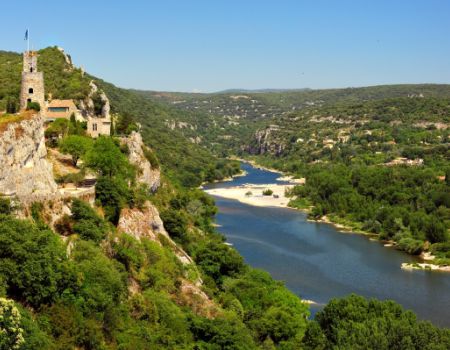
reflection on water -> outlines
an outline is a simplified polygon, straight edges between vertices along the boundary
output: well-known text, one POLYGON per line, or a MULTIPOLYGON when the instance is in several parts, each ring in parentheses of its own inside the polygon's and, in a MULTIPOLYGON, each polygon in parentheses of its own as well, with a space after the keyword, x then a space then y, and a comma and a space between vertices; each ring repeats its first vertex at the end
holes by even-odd
MULTIPOLYGON (((310 299, 322 305, 332 298, 355 293, 368 297, 375 297, 381 299, 392 299, 413 310, 423 319, 432 320, 436 325, 450 326, 450 274, 424 271, 405 271, 400 269, 401 263, 415 261, 414 257, 407 255, 392 248, 385 248, 380 243, 371 241, 364 236, 338 232, 332 225, 308 222, 304 213, 290 209, 253 207, 233 200, 215 198, 219 209, 216 222, 221 225, 219 229, 244 257, 247 263, 270 272, 275 279, 284 280, 288 288, 305 299, 310 299)), ((248 183, 274 183, 280 174, 260 170, 244 165, 249 174, 226 183, 210 185, 209 187, 225 187, 248 183)), ((316 305, 311 311, 316 311, 316 305)))

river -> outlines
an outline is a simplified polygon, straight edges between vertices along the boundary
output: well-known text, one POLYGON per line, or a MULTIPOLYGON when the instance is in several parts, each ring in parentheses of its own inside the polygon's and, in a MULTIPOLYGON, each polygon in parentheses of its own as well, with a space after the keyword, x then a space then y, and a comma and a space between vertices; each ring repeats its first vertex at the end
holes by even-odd
MULTIPOLYGON (((259 207, 243 204, 238 201, 215 197, 219 212, 216 218, 219 230, 240 253, 249 265, 268 271, 275 279, 285 281, 287 287, 302 298, 315 301, 318 305, 312 305, 311 310, 313 314, 332 298, 345 296, 354 293, 383 300, 391 299, 414 311, 420 319, 429 320, 440 326, 450 327, 450 273, 423 271, 406 271, 399 268, 403 262, 414 262, 416 258, 391 248, 387 248, 378 242, 371 241, 365 236, 340 232, 331 225, 306 221, 306 214, 292 209, 259 207)), ((247 164, 242 164, 242 168, 247 172, 247 176, 237 177, 232 181, 208 185, 207 188, 228 187, 248 183, 257 184, 280 183, 276 180, 281 174, 255 168, 247 164)))

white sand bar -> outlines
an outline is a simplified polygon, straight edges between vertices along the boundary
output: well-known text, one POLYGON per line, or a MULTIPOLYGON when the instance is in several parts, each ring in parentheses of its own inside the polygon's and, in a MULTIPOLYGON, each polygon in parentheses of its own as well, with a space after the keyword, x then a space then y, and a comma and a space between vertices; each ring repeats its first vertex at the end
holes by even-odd
POLYGON ((294 187, 291 185, 268 184, 246 184, 246 185, 224 188, 209 189, 205 191, 211 195, 229 199, 237 200, 243 203, 255 206, 268 207, 286 207, 290 200, 290 199, 285 196, 285 189, 294 187), (274 193, 271 195, 263 195, 262 192, 269 189, 274 193))

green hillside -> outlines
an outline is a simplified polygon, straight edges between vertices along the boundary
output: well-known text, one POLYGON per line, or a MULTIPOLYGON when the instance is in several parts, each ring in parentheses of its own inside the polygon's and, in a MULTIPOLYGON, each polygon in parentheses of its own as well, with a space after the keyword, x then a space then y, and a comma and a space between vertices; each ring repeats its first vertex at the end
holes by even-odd
MULTIPOLYGON (((85 168, 97 175, 95 208, 79 200, 72 200, 71 210, 56 223, 54 231, 47 226, 48 213, 56 203, 35 203, 30 207, 31 219, 14 218, 14 204, 0 196, 0 350, 20 349, 95 349, 118 350, 171 349, 211 350, 228 349, 284 349, 450 349, 450 331, 420 320, 394 302, 369 300, 356 296, 333 300, 310 321, 308 305, 267 273, 248 267, 235 249, 226 245, 214 226, 214 216, 217 211, 213 199, 197 188, 200 183, 232 175, 239 170, 237 163, 222 159, 220 155, 237 154, 254 157, 262 161, 313 179, 302 195, 308 200, 328 200, 330 207, 316 203, 325 212, 341 201, 328 195, 345 184, 345 195, 350 194, 353 184, 369 193, 374 184, 361 181, 371 167, 409 149, 405 146, 421 145, 426 166, 419 174, 399 171, 392 174, 412 185, 408 195, 424 187, 417 200, 426 215, 441 219, 448 214, 442 198, 433 198, 445 184, 435 178, 447 164, 447 154, 441 149, 446 131, 432 123, 447 122, 447 103, 439 97, 420 99, 412 111, 408 100, 400 99, 385 106, 386 101, 310 109, 303 114, 258 118, 231 119, 206 111, 188 111, 140 92, 122 89, 69 67, 59 49, 49 48, 40 51, 39 67, 44 71, 47 91, 55 97, 81 99, 87 96, 89 83, 92 78, 108 95, 116 121, 116 135, 127 133, 141 123, 144 141, 151 149, 147 155, 153 165, 161 163, 163 184, 155 194, 137 184, 135 168, 128 161, 126 147, 121 146, 117 137, 87 138, 80 122, 66 121, 67 134, 50 146, 70 155, 75 167, 79 157, 85 168), (119 214, 126 210, 144 210, 146 200, 155 206, 173 243, 161 233, 154 239, 138 239, 117 229, 119 214), (341 147, 323 152, 323 137, 336 137, 344 126, 354 130, 348 153, 341 147), (281 151, 273 153, 270 147, 264 148, 253 139, 254 133, 267 128, 273 130, 262 142, 285 145, 281 151), (344 173, 340 182, 311 165, 317 159, 344 173), (398 143, 389 150, 392 154, 378 156, 370 142, 381 148, 393 137, 398 143), (297 139, 314 135, 319 140, 310 144, 307 155, 298 145, 297 139), (342 115, 344 125, 320 119, 331 113, 342 115), (192 257, 193 263, 183 264, 177 256, 181 248, 192 257), (394 119, 386 119, 382 106, 387 108, 387 116, 395 106, 394 119), (390 125, 398 119, 405 124, 405 130, 390 125), (378 139, 363 141, 368 129, 378 139), (427 125, 417 126, 425 112, 427 125), (353 162, 361 172, 358 178, 353 171, 353 162)), ((20 54, 0 52, 1 103, 17 96, 20 77, 20 54)), ((428 232, 436 237, 437 251, 445 253, 448 244, 442 241, 440 224, 428 232)), ((416 232, 395 217, 388 220, 402 229, 403 238, 411 238, 416 232)), ((368 176, 378 186, 385 173, 377 177, 376 171, 368 176)), ((410 200, 400 193, 395 198, 402 204, 410 200)), ((375 207, 380 193, 372 193, 375 207)), ((57 133, 57 121, 51 131, 57 133)))
MULTIPOLYGON (((317 219, 326 218, 349 227, 355 230, 377 234, 380 239, 396 243, 398 248, 412 254, 430 253, 436 257, 435 262, 444 265, 450 263, 450 191, 448 179, 450 175, 450 98, 448 85, 400 85, 349 89, 262 93, 252 94, 184 95, 176 96, 187 100, 192 107, 204 100, 212 101, 235 111, 235 115, 220 115, 214 108, 210 117, 222 120, 211 126, 209 134, 215 134, 214 149, 223 154, 250 157, 260 163, 306 178, 306 186, 297 186, 292 194, 296 199, 291 202, 292 206, 310 210, 310 217, 317 219), (266 101, 277 101, 281 112, 271 116, 265 113, 251 117, 245 112, 248 105, 255 98, 266 101), (294 98, 298 101, 311 101, 292 110, 291 102, 294 98)), ((177 102, 176 107, 182 110, 191 108, 177 102)))

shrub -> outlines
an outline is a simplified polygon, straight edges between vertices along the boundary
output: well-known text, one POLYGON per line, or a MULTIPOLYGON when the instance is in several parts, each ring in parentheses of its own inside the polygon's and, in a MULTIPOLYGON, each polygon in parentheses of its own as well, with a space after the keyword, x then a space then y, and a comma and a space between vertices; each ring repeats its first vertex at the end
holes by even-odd
POLYGON ((9 300, 4 298, 0 298, 0 349, 20 349, 25 341, 23 337, 23 330, 21 327, 21 315, 19 311, 16 307, 13 300, 9 300))
POLYGON ((37 112, 39 112, 41 109, 41 107, 39 103, 37 102, 28 102, 27 105, 26 109, 29 110, 33 110, 37 112))
POLYGON ((103 100, 101 95, 99 91, 95 92, 91 98, 92 98, 93 104, 93 110, 94 114, 98 116, 102 115, 104 104, 105 106, 105 101, 103 100))
POLYGON ((217 285, 221 284, 226 276, 235 276, 244 270, 243 258, 239 255, 235 249, 229 247, 221 242, 211 241, 198 247, 194 255, 194 258, 197 264, 203 271, 207 275, 213 279, 217 285))
POLYGON ((0 214, 4 214, 9 215, 11 212, 12 211, 11 202, 9 198, 6 198, 0 197, 0 214))
POLYGON ((11 114, 13 114, 17 112, 17 102, 16 100, 12 98, 8 98, 6 104, 6 113, 11 114))
POLYGON ((161 218, 164 224, 165 228, 171 237, 173 239, 179 243, 187 243, 188 239, 187 231, 188 227, 188 221, 185 215, 180 211, 175 210, 171 209, 167 209, 161 213, 161 218))
POLYGON ((271 189, 267 189, 265 190, 261 193, 265 196, 270 196, 274 193, 273 192, 271 189))
POLYGON ((419 255, 423 250, 423 241, 415 239, 411 237, 405 237, 401 239, 400 239, 398 243, 398 248, 410 254, 417 255, 419 255))
POLYGON ((73 232, 79 234, 83 239, 87 240, 91 240, 95 242, 99 242, 105 237, 108 228, 103 220, 88 203, 85 202, 78 199, 74 199, 72 203, 72 218, 75 222, 73 226, 73 232))
POLYGON ((121 210, 126 203, 130 201, 131 194, 125 181, 119 177, 112 178, 110 177, 103 176, 98 179, 95 188, 96 198, 102 205, 105 211, 105 218, 112 223, 117 224, 119 219, 121 210))
POLYGON ((79 234, 82 239, 89 240, 99 243, 105 236, 105 231, 100 227, 93 221, 89 220, 80 220, 73 225, 73 232, 79 234))
POLYGON ((69 122, 67 119, 59 118, 52 122, 45 131, 45 137, 49 139, 53 138, 57 138, 56 139, 60 137, 65 136, 69 133, 69 129, 70 127, 69 122))
POLYGON ((153 151, 147 147, 144 146, 142 149, 145 157, 150 163, 152 168, 157 169, 160 167, 160 164, 158 159, 153 151))

